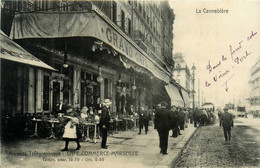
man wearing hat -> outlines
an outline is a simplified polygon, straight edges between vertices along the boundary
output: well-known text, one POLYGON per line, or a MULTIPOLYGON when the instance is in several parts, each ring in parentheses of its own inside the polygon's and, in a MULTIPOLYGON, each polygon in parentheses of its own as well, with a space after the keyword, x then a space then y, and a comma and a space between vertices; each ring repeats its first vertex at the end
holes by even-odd
POLYGON ((164 154, 162 155, 167 155, 168 153, 167 154, 168 141, 169 131, 171 128, 171 111, 167 109, 166 110, 167 104, 166 102, 162 102, 161 105, 162 106, 159 106, 155 114, 154 124, 155 124, 154 128, 157 129, 159 136, 159 145, 161 149, 160 153, 164 154))
POLYGON ((224 108, 224 114, 221 115, 221 119, 220 126, 223 126, 223 130, 225 139, 225 141, 231 140, 231 127, 233 127, 233 117, 231 113, 228 113, 228 109, 226 108, 224 108))
POLYGON ((100 122, 99 124, 102 136, 102 140, 101 147, 105 149, 107 149, 107 144, 106 146, 107 138, 107 133, 109 129, 110 114, 110 110, 109 108, 111 104, 111 103, 110 99, 105 99, 103 105, 104 105, 102 109, 102 113, 100 118, 100 122))

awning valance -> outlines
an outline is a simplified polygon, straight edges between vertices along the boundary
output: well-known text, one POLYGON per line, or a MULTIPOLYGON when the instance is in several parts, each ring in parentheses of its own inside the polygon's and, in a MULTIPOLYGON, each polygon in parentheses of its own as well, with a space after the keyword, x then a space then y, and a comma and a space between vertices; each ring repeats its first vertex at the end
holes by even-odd
POLYGON ((128 59, 132 61, 136 64, 146 69, 152 73, 156 77, 164 82, 169 83, 169 74, 157 63, 153 60, 138 46, 127 36, 120 33, 118 33, 122 30, 118 30, 109 24, 102 18, 96 13, 76 12, 54 13, 56 12, 47 12, 43 13, 30 13, 16 14, 13 22, 11 34, 11 38, 17 39, 32 38, 53 38, 76 37, 93 37, 105 43, 110 46, 116 51, 120 54, 124 56, 128 59))
POLYGON ((185 107, 190 107, 190 100, 188 92, 183 89, 181 89, 183 98, 185 105, 185 107))
POLYGON ((1 51, 0 58, 3 59, 16 62, 30 65, 34 66, 51 70, 56 71, 55 69, 48 65, 43 62, 28 52, 16 43, 10 39, 1 31, 0 32, 0 47, 1 51))
POLYGON ((180 107, 184 107, 184 103, 179 91, 177 87, 172 84, 168 84, 170 85, 165 85, 166 90, 168 94, 171 99, 171 105, 180 106, 180 107))

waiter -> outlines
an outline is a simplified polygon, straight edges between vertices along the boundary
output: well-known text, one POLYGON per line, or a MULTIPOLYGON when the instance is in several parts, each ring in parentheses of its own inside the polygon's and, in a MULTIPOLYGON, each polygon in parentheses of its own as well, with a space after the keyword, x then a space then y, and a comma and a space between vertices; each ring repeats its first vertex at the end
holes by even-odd
POLYGON ((107 149, 107 144, 106 146, 107 138, 107 133, 109 129, 110 113, 110 107, 111 103, 110 99, 105 99, 103 105, 104 105, 102 109, 102 112, 99 125, 100 127, 101 133, 102 135, 102 139, 101 148, 107 149))

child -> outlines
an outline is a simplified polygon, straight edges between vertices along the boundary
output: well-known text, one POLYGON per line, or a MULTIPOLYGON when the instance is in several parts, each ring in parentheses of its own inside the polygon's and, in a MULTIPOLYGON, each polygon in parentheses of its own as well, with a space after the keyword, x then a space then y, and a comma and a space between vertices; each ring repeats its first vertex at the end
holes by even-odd
POLYGON ((80 123, 79 122, 79 120, 76 116, 75 112, 73 111, 73 107, 69 107, 67 111, 67 115, 64 115, 64 119, 65 118, 69 120, 67 124, 65 126, 63 137, 63 138, 65 141, 65 148, 60 151, 68 151, 68 147, 69 141, 76 141, 77 145, 76 151, 77 149, 78 151, 81 147, 79 143, 79 139, 77 138, 76 129, 76 124, 80 123))

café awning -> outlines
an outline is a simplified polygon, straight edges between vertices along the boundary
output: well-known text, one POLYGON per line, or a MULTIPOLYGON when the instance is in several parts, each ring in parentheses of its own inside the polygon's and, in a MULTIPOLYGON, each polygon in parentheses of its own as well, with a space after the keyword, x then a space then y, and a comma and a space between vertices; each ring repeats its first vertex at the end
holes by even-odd
POLYGON ((184 103, 179 91, 177 87, 172 84, 168 84, 170 85, 165 85, 165 88, 171 100, 171 105, 177 106, 184 107, 184 103))
MULTIPOLYGON (((130 37, 125 34, 117 27, 101 16, 100 12, 63 12, 50 12, 28 13, 24 13, 16 14, 13 21, 11 33, 10 37, 15 39, 36 38, 55 38, 78 37, 92 37, 97 39, 103 42, 107 45, 111 47, 117 52, 124 57, 135 63, 135 64, 144 68, 151 72, 154 76, 163 81, 169 84, 169 78, 170 74, 164 69, 136 44, 130 37)), ((125 61, 124 60, 124 65, 127 64, 126 66, 132 66, 125 61)))
POLYGON ((190 107, 190 100, 188 92, 183 89, 181 89, 183 98, 185 105, 185 107, 190 107))
POLYGON ((0 48, 1 50, 0 59, 3 59, 29 65, 38 67, 51 70, 56 71, 55 69, 48 65, 43 62, 28 52, 19 45, 10 39, 1 31, 0 32, 0 48))

